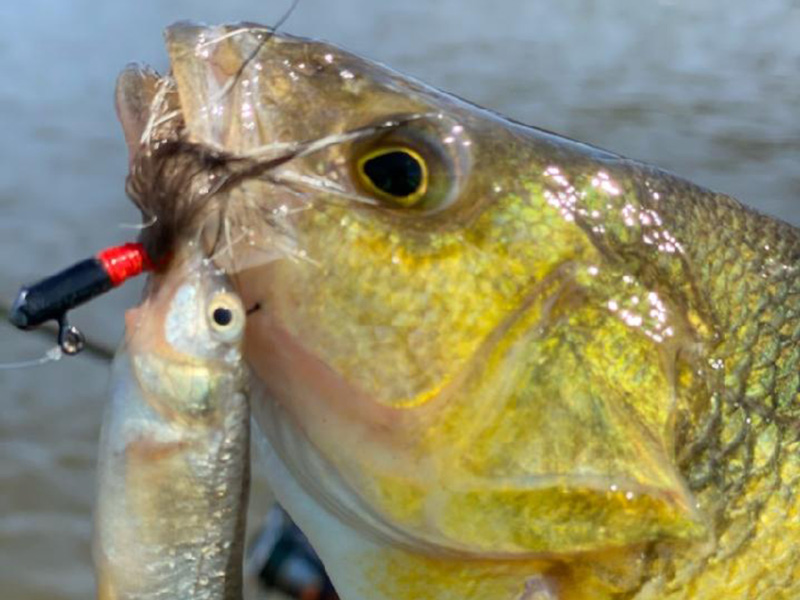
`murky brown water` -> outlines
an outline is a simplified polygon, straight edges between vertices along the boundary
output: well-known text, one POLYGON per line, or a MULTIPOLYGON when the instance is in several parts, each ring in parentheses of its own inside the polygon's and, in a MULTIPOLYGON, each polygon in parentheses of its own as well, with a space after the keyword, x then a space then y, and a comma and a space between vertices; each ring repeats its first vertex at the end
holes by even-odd
MULTIPOLYGON (((296 33, 326 38, 510 116, 665 167, 795 223, 800 223, 800 77, 800 3, 795 0, 647 0, 516 0, 499 3, 482 0, 407 0, 401 4, 368 0, 304 0, 285 29, 296 33)), ((187 18, 212 22, 237 20, 274 21, 287 3, 246 0, 128 0, 29 0, 0 3, 0 249, 0 297, 10 301, 19 285, 134 235, 117 224, 138 219, 122 192, 127 159, 112 107, 113 82, 122 65, 140 59, 163 68, 165 60, 160 31, 170 21, 187 18)), ((0 372, 0 588, 3 599, 84 599, 94 595, 89 551, 95 446, 108 369, 104 362, 86 355, 34 370, 0 372)), ((121 334, 123 309, 136 301, 134 286, 110 294, 75 315, 87 334, 113 348, 121 334)), ((50 343, 0 324, 0 362, 41 355, 50 343)))

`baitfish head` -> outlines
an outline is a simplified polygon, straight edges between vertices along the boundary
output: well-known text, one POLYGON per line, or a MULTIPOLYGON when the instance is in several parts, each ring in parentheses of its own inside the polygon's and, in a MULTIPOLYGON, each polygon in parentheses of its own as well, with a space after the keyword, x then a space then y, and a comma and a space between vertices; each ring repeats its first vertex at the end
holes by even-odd
POLYGON ((245 374, 242 357, 246 312, 227 275, 209 258, 190 252, 186 257, 173 260, 163 274, 154 276, 149 283, 144 302, 126 315, 126 344, 138 382, 150 403, 165 419, 200 423, 221 413, 221 404, 224 398, 240 392, 244 388, 245 374))
POLYGON ((248 318, 245 353, 261 391, 260 420, 273 455, 270 475, 275 491, 318 549, 343 597, 408 598, 492 598, 536 597, 519 586, 547 597, 580 598, 579 588, 631 594, 655 571, 671 582, 683 559, 714 549, 713 528, 735 494, 713 470, 724 461, 720 404, 727 380, 707 365, 711 351, 721 348, 738 309, 727 298, 733 252, 756 243, 747 236, 761 227, 778 253, 797 243, 792 229, 749 212, 736 202, 612 153, 509 121, 331 45, 280 34, 256 25, 210 27, 181 23, 167 29, 171 73, 164 78, 136 66, 122 74, 117 105, 131 150, 129 190, 150 224, 142 239, 157 259, 196 233, 232 274, 246 305, 260 307, 248 318), (480 582, 503 581, 490 589, 480 582))

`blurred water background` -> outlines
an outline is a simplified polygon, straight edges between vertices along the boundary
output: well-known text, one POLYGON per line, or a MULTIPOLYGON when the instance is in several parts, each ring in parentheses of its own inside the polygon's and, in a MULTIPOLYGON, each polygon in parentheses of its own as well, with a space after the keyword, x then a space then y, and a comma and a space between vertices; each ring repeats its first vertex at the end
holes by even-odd
MULTIPOLYGON (((800 222, 800 34, 799 0, 508 0, 490 3, 485 0, 303 0, 284 29, 294 33, 327 39, 509 116, 662 166, 796 224, 800 222)), ((174 20, 275 22, 289 2, 244 0, 6 0, 0 4, 0 296, 7 305, 20 285, 136 235, 118 225, 139 218, 123 193, 127 157, 111 101, 116 74, 128 61, 145 61, 162 70, 167 66, 160 30, 174 20)), ((13 600, 84 599, 94 595, 90 556, 91 514, 96 443, 107 378, 107 362, 86 354, 40 368, 0 373, 0 596, 13 600)), ((134 284, 77 311, 74 319, 91 338, 112 349, 121 336, 123 310, 135 303, 139 290, 134 284)), ((0 363, 41 355, 53 341, 1 325, 0 363)), ((267 493, 259 483, 253 512, 264 513, 267 493)))

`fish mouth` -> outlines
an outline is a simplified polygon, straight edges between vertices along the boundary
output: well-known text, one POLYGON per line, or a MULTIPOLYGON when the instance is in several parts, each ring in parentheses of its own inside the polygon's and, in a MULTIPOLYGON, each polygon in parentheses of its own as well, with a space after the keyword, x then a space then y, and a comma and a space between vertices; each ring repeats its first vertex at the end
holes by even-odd
MULTIPOLYGON (((165 34, 172 71, 163 77, 147 66, 130 64, 117 79, 116 107, 129 150, 130 173, 126 192, 143 214, 142 242, 155 262, 165 260, 188 239, 202 244, 209 255, 219 254, 221 266, 231 273, 246 267, 248 260, 270 261, 276 257, 295 256, 298 250, 288 231, 287 218, 276 211, 297 202, 296 193, 286 189, 321 189, 351 199, 357 195, 301 173, 278 172, 283 165, 402 124, 396 120, 347 127, 326 107, 344 102, 354 103, 355 95, 339 90, 343 98, 326 97, 342 86, 342 75, 356 58, 326 43, 324 54, 317 43, 250 23, 212 27, 183 21, 170 26, 165 34), (247 201, 250 183, 283 188, 280 200, 267 208, 247 201), (246 251, 246 241, 255 235, 271 240, 259 248, 259 258, 245 257, 243 263, 233 259, 232 247, 246 251), (308 106, 323 108, 309 112, 308 106)), ((380 70, 367 68, 371 75, 380 76, 380 70)))

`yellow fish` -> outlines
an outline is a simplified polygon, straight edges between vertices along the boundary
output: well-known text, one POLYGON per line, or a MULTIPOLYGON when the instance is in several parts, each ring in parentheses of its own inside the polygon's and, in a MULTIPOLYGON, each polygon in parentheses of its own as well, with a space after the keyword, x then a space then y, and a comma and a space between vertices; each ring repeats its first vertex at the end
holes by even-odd
POLYGON ((118 108, 131 152, 130 194, 144 214, 143 241, 156 258, 174 253, 196 237, 231 277, 249 311, 243 351, 254 373, 255 411, 265 436, 271 488, 316 547, 343 600, 786 599, 800 597, 800 501, 793 490, 800 472, 798 448, 800 337, 797 230, 663 171, 554 134, 510 121, 326 43, 293 37, 250 24, 213 27, 183 23, 168 28, 169 75, 132 66, 119 79, 118 108))

